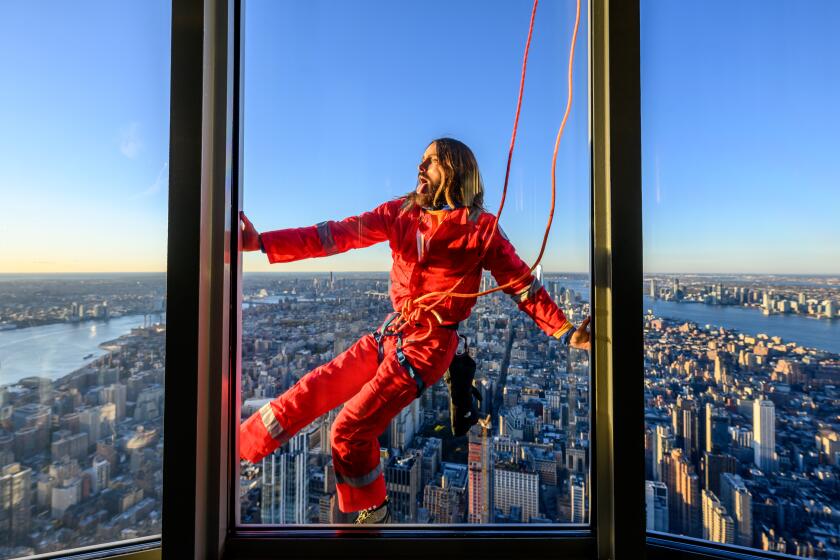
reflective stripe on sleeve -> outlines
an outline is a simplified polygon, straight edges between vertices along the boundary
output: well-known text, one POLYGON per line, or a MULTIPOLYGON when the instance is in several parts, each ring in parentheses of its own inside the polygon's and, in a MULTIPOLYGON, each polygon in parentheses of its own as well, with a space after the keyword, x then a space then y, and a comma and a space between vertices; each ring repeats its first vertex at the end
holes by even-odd
POLYGON ((335 242, 328 221, 325 221, 317 224, 317 229, 320 241, 325 251, 327 256, 335 254, 337 252, 335 242))
POLYGON ((283 434, 283 429, 279 422, 278 422, 270 403, 267 403, 259 409, 259 412, 264 426, 271 437, 276 440, 279 440, 283 434))
POLYGON ((374 482, 383 471, 381 461, 373 470, 366 474, 359 477, 351 477, 335 472, 336 482, 340 483, 344 483, 356 488, 364 487, 374 482))
POLYGON ((528 287, 521 291, 517 293, 510 295, 514 302, 518 303, 526 301, 535 295, 536 293, 542 286, 541 282, 538 278, 534 277, 532 283, 528 287))
POLYGON ((559 328, 552 336, 559 339, 569 331, 574 329, 574 325, 567 320, 562 327, 559 328))

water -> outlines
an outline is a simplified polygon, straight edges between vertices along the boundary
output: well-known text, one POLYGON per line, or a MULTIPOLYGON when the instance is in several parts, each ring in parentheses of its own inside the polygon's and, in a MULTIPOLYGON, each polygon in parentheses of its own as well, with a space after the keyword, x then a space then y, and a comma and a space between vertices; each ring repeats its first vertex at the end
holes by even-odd
POLYGON ((793 341, 803 346, 821 349, 840 354, 840 320, 815 319, 796 315, 763 315, 760 310, 736 306, 714 306, 696 303, 679 303, 653 299, 645 295, 644 300, 645 310, 652 309, 654 314, 661 317, 694 322, 700 325, 708 325, 720 326, 747 334, 764 334, 781 337, 785 341, 793 341))
MULTIPOLYGON (((131 315, 104 321, 88 321, 80 323, 63 323, 4 331, 0 331, 0 385, 12 384, 25 377, 38 376, 54 380, 68 374, 108 352, 99 348, 99 344, 115 339, 127 333, 132 329, 143 325, 144 315, 131 315), (88 359, 83 358, 92 353, 88 359)), ((157 322, 161 317, 153 317, 157 322)))

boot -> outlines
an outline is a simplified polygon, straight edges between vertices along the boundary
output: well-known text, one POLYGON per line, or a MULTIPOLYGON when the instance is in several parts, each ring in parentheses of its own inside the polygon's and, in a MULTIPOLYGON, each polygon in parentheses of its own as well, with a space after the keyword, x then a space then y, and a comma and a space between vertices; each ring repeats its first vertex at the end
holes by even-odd
POLYGON ((389 501, 387 496, 385 500, 380 506, 363 510, 359 512, 355 524, 385 524, 391 522, 391 517, 389 509, 389 501))

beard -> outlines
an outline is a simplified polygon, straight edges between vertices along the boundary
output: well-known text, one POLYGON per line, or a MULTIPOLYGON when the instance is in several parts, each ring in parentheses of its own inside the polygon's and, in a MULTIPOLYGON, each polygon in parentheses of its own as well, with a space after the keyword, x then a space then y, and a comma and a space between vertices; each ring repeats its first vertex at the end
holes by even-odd
POLYGON ((415 203, 423 207, 432 207, 435 194, 440 185, 422 181, 419 178, 418 180, 414 194, 414 199, 415 203))

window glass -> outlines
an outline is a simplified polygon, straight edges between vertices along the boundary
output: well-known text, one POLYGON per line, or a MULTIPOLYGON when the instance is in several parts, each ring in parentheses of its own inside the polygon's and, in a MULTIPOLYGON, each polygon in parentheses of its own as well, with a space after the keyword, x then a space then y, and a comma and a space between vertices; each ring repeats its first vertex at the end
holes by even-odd
POLYGON ((162 423, 163 412, 169 104, 170 7, 167 1, 142 2, 3 2, 0 12, 0 58, 6 80, 0 91, 0 231, 3 235, 0 269, 0 558, 29 556, 159 534, 161 529, 162 423))
MULTIPOLYGON (((391 523, 588 523, 591 488, 589 354, 550 336, 567 327, 554 311, 554 300, 576 326, 589 314, 589 175, 587 4, 583 2, 574 69, 574 102, 557 161, 557 207, 539 284, 518 286, 517 302, 550 316, 541 328, 504 292, 480 298, 474 306, 448 298, 438 309, 445 324, 457 323, 476 365, 474 389, 481 398, 473 415, 487 422, 456 438, 451 430, 450 391, 443 377, 456 332, 437 326, 424 342, 428 312, 406 331, 405 360, 425 383, 420 396, 411 371, 397 361, 397 337, 384 337, 382 366, 370 334, 381 325, 405 291, 432 284, 430 278, 443 268, 464 265, 464 293, 494 287, 496 277, 464 263, 479 264, 478 229, 490 216, 452 207, 437 213, 402 206, 401 197, 416 190, 419 172, 433 181, 430 141, 451 136, 471 147, 484 180, 486 211, 495 215, 500 201, 532 2, 524 0, 489 2, 281 1, 250 0, 244 4, 244 212, 262 234, 266 252, 280 264, 273 264, 259 251, 244 254, 240 450, 255 460, 241 462, 241 521, 245 524, 353 523, 384 486, 391 523)), ((568 56, 575 16, 575 2, 541 4, 537 13, 516 149, 497 244, 511 244, 528 265, 536 260, 549 212, 552 146, 566 106, 568 56)), ((515 259, 494 249, 492 271, 502 279, 515 259)), ((464 358, 450 368, 454 386, 466 370, 464 358)), ((457 278, 442 277, 440 289, 453 287, 457 278)))
POLYGON ((807 557, 828 558, 838 555, 838 440, 836 389, 840 368, 840 243, 836 129, 840 126, 840 68, 837 59, 840 6, 832 2, 678 2, 643 0, 641 13, 645 306, 646 505, 649 530, 807 557))

